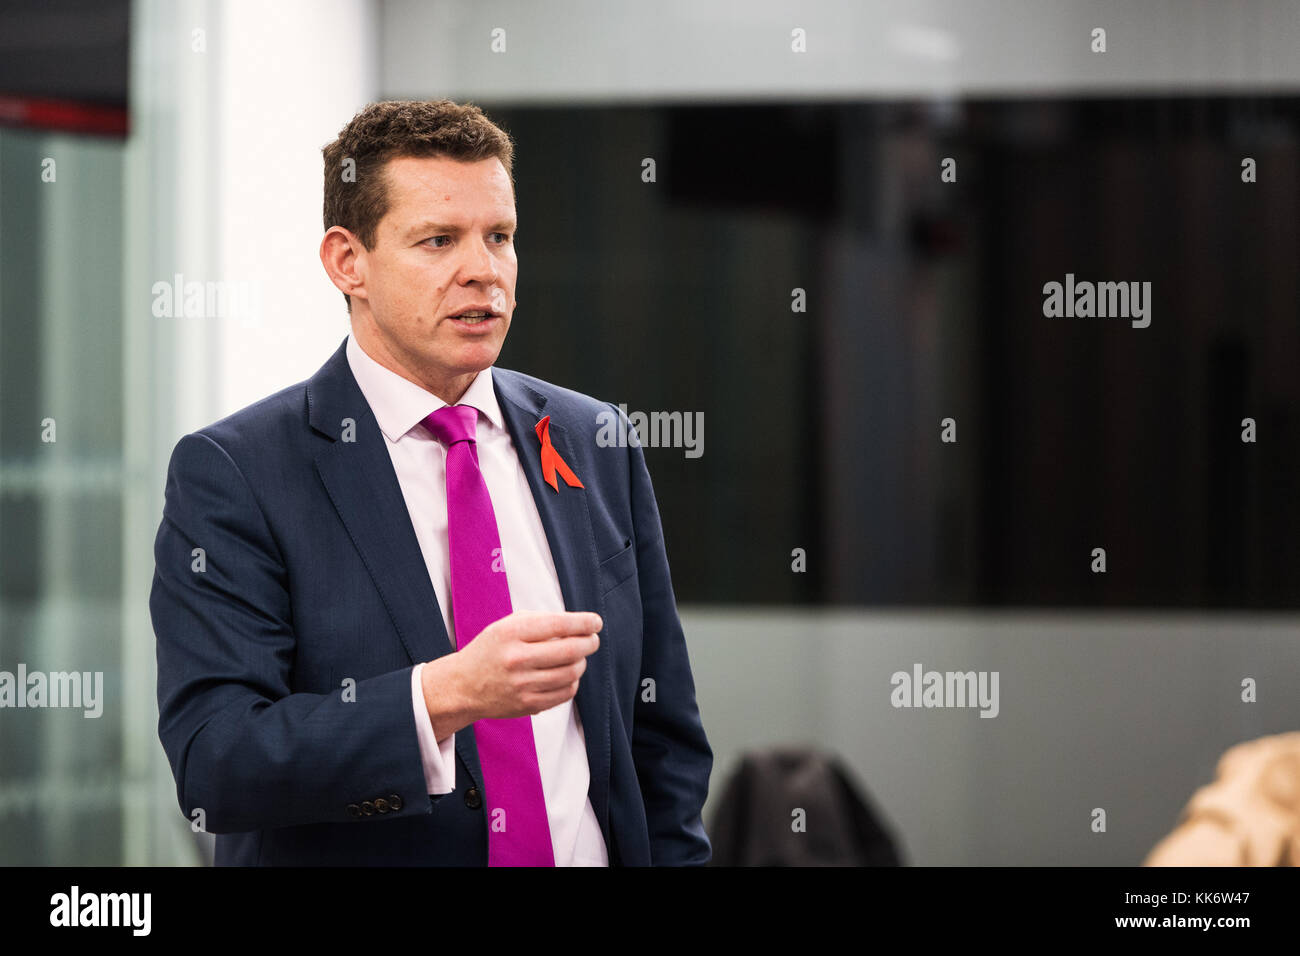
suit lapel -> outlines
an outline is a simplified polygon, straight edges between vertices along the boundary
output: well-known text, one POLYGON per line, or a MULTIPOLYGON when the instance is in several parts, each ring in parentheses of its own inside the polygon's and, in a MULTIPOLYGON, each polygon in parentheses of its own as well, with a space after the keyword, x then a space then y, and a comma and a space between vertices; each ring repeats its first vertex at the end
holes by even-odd
POLYGON ((307 385, 310 426, 333 440, 315 456, 316 468, 334 506, 356 546, 394 622, 400 638, 413 663, 430 660, 451 652, 452 648, 384 436, 349 367, 343 346, 307 385), (345 422, 352 422, 349 434, 345 434, 345 422))
MULTIPOLYGON (((570 487, 557 475, 558 492, 543 480, 540 461, 540 441, 534 429, 544 413, 547 397, 526 383, 516 372, 493 367, 493 381, 501 411, 526 477, 545 531, 567 611, 602 611, 598 589, 598 560, 585 488, 570 487)), ((589 659, 575 699, 582 721, 590 773, 590 799, 608 844, 608 809, 610 750, 610 714, 612 675, 608 646, 603 639, 601 646, 589 659)), ((549 427, 550 441, 563 460, 571 465, 582 460, 570 443, 569 431, 552 417, 549 427)))
MULTIPOLYGON (((307 385, 310 426, 333 440, 316 455, 315 466, 334 506, 357 549, 389 613, 403 645, 413 664, 439 658, 453 649, 382 431, 347 363, 346 342, 307 385), (345 419, 352 422, 351 440, 344 440, 345 419)), ((456 739, 456 750, 476 783, 483 779, 472 734, 460 733, 456 739)))

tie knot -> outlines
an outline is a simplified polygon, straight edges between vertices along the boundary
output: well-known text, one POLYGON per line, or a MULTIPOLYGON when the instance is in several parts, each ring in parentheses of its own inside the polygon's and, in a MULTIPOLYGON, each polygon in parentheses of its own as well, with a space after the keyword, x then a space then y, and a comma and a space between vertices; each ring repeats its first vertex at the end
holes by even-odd
POLYGON ((456 442, 468 440, 472 441, 476 440, 477 408, 467 405, 448 405, 439 409, 425 418, 423 423, 436 439, 449 448, 456 442))

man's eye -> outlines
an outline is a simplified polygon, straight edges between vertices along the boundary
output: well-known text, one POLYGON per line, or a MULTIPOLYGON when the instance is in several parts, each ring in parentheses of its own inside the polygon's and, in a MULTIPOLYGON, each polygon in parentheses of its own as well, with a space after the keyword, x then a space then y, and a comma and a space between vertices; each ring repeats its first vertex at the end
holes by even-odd
POLYGON ((450 237, 445 235, 440 235, 425 240, 426 243, 430 243, 435 244, 435 247, 441 248, 446 246, 437 245, 437 240, 445 239, 450 241, 450 237))
POLYGON ((493 233, 494 236, 500 236, 502 243, 507 242, 511 240, 510 234, 505 233, 501 232, 493 233))

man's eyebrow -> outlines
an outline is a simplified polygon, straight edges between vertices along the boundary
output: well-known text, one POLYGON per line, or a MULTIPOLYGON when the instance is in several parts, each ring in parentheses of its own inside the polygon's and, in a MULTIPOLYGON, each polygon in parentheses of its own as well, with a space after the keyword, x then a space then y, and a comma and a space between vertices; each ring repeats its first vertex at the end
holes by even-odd
MULTIPOLYGON (((458 225, 429 221, 425 221, 414 226, 407 230, 407 236, 413 237, 420 234, 436 235, 447 234, 457 234, 463 231, 462 227, 458 225)), ((513 231, 518 227, 514 219, 502 219, 489 225, 488 229, 492 231, 513 231)))

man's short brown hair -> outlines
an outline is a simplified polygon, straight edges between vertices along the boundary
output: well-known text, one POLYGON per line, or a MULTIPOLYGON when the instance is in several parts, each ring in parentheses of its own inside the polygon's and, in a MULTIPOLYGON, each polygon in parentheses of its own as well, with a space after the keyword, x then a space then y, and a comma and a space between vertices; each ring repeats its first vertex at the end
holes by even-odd
MULTIPOLYGON (((378 224, 388 210, 387 185, 383 175, 385 164, 393 158, 442 156, 468 162, 496 157, 501 161, 513 187, 513 144, 508 133, 489 120, 479 107, 445 99, 433 101, 386 101, 370 104, 352 118, 334 141, 324 147, 324 229, 339 225, 357 236, 367 250, 374 246, 378 224)), ((350 298, 345 294, 350 312, 350 298)))

